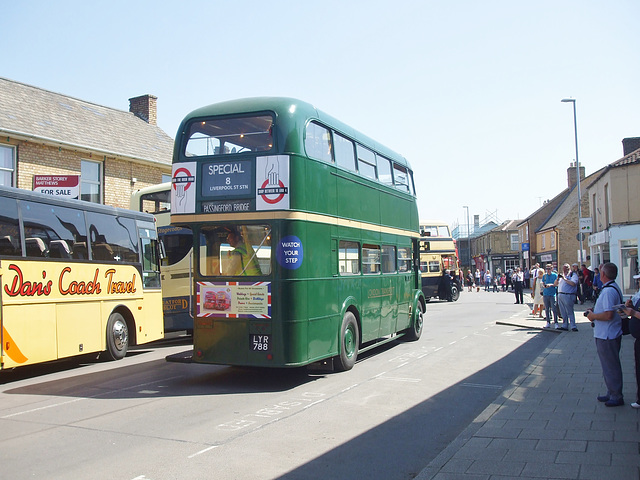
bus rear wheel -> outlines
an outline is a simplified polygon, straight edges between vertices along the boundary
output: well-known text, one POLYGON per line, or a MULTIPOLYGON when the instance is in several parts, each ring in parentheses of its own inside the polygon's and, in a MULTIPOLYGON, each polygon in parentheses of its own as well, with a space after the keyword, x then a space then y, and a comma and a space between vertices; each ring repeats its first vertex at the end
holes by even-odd
POLYGON ((451 288, 451 301, 454 302, 458 300, 460 295, 460 290, 456 284, 453 284, 451 288))
POLYGON ((107 326, 107 336, 106 340, 107 346, 107 353, 112 360, 119 360, 125 357, 129 346, 129 334, 127 324, 124 318, 120 313, 115 312, 110 315, 107 326))
POLYGON ((359 330, 355 315, 351 312, 346 312, 343 318, 340 333, 340 352, 337 358, 336 371, 346 371, 352 369, 356 362, 359 348, 359 330))
POLYGON ((418 311, 416 314, 415 319, 412 323, 411 327, 407 330, 406 335, 406 339, 410 341, 415 341, 419 339, 423 330, 424 314, 425 309, 420 301, 418 303, 418 311))

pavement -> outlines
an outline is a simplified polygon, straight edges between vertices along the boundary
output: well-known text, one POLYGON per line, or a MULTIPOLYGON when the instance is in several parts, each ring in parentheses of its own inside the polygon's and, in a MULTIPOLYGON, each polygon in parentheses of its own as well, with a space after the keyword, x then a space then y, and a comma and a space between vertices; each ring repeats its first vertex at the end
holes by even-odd
POLYGON ((541 330, 547 321, 530 316, 530 311, 523 312, 523 316, 503 325, 542 331, 540 335, 554 335, 552 342, 470 425, 415 478, 425 480, 588 479, 640 480, 640 410, 629 405, 637 399, 633 351, 634 338, 629 335, 623 337, 621 356, 623 372, 625 406, 607 407, 595 399, 606 392, 601 367, 596 352, 592 328, 582 313, 594 303, 575 306, 578 332, 541 330))

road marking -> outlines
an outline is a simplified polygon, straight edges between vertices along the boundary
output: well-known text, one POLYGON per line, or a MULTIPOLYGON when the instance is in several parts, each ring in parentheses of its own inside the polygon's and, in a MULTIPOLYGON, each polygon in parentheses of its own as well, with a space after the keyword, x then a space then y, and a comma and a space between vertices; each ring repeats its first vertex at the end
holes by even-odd
POLYGON ((214 445, 199 451, 187 457, 189 459, 191 459, 197 456, 207 452, 218 447, 217 445, 214 445))
POLYGON ((421 379, 413 378, 392 377, 391 377, 384 377, 381 379, 388 380, 401 382, 416 383, 421 382, 421 379))
POLYGON ((86 398, 79 398, 71 400, 64 402, 62 402, 41 407, 11 414, 0 417, 0 418, 5 419, 25 414, 41 411, 48 409, 73 403, 88 399, 86 398))

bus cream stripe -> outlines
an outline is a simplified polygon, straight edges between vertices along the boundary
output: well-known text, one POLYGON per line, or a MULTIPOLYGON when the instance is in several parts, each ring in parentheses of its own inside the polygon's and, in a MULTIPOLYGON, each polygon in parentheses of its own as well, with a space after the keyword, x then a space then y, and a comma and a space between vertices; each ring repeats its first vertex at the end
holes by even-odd
POLYGON ((363 222, 317 214, 301 212, 292 212, 277 211, 273 212, 259 212, 224 214, 171 215, 171 224, 200 223, 209 223, 215 221, 233 221, 237 223, 250 220, 277 220, 281 219, 290 220, 300 220, 372 231, 382 233, 413 237, 419 237, 418 232, 410 231, 363 222))

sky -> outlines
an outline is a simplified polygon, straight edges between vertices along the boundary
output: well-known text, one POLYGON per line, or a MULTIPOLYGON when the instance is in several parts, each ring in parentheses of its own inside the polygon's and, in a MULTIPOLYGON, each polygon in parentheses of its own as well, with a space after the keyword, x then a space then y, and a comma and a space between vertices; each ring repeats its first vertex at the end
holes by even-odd
POLYGON ((130 98, 145 94, 158 96, 158 125, 174 139, 181 119, 196 108, 230 99, 259 96, 286 96, 304 100, 406 157, 413 167, 421 219, 465 225, 468 218, 524 219, 567 187, 567 169, 576 157, 572 103, 560 103, 563 98, 576 98, 579 161, 588 175, 623 156, 621 139, 640 136, 640 2, 636 0, 541 0, 534 2, 511 0, 386 0, 264 1, 60 0, 0 1, 0 47, 3 53, 0 69, 2 77, 127 112, 130 98))

